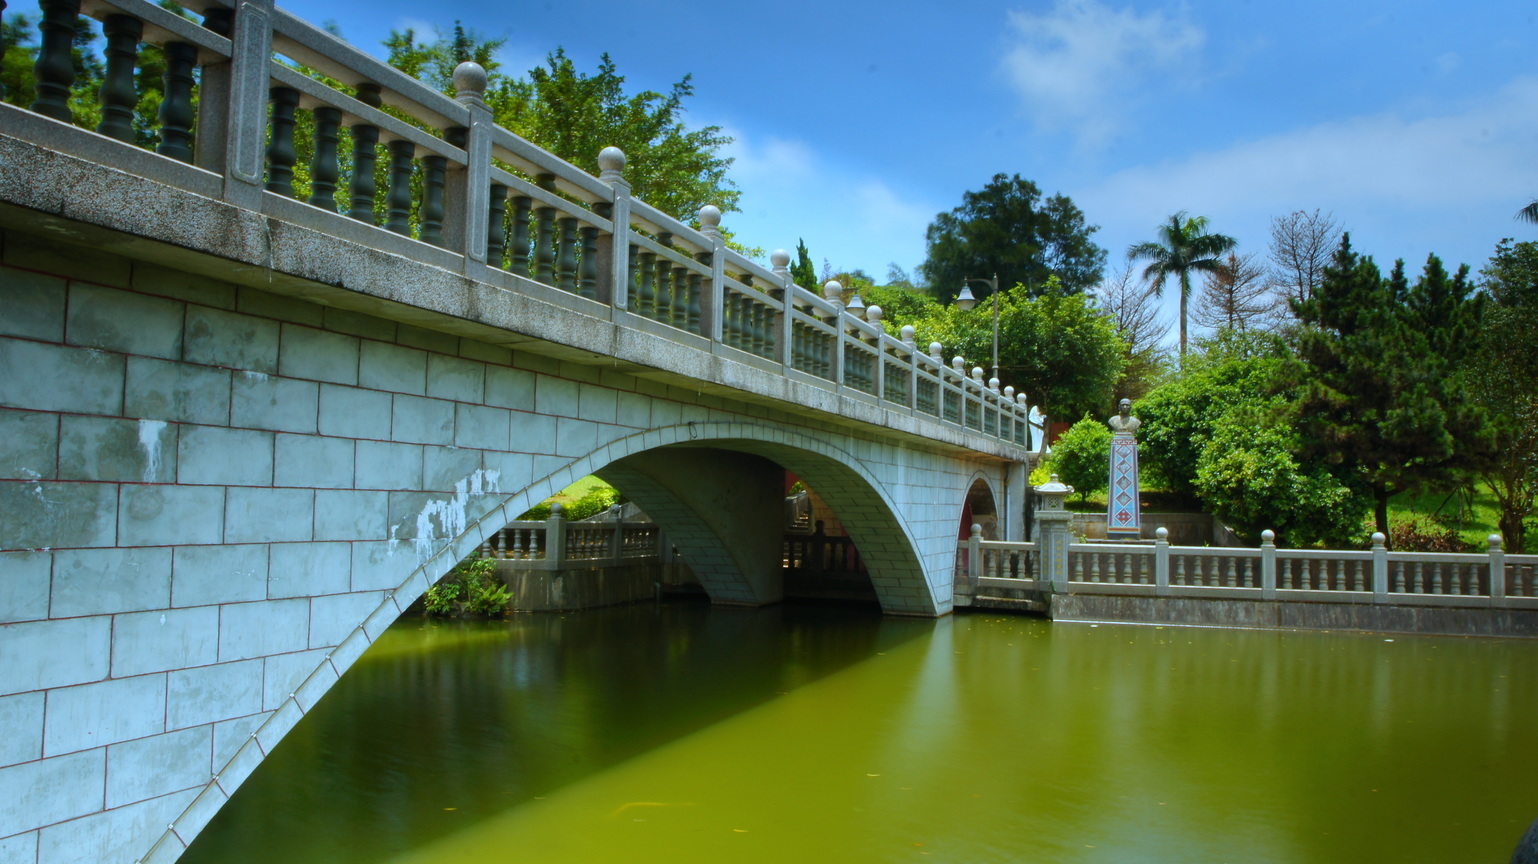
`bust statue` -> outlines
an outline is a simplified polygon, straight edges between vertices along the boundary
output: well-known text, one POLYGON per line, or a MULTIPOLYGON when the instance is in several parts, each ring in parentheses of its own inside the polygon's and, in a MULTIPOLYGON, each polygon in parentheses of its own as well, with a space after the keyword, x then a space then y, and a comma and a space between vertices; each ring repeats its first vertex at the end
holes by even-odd
POLYGON ((1113 432, 1119 435, 1124 434, 1129 436, 1136 432, 1140 425, 1140 420, 1130 414, 1131 406, 1131 399, 1122 399, 1119 404, 1119 414, 1109 418, 1108 423, 1113 432))

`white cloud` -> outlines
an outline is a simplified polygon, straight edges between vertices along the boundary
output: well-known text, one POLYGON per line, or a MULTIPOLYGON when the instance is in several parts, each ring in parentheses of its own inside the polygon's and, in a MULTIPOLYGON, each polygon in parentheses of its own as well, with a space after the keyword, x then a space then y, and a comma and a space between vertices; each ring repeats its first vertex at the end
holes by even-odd
POLYGON ((740 242, 770 251, 778 247, 794 251, 798 239, 804 239, 819 269, 825 257, 837 269, 863 269, 879 278, 885 275, 887 264, 895 262, 910 270, 917 262, 909 260, 916 250, 922 255, 924 230, 940 207, 906 196, 903 191, 861 169, 847 170, 826 161, 806 142, 796 139, 769 137, 754 139, 734 127, 724 130, 735 140, 723 152, 736 160, 729 174, 742 191, 742 213, 728 214, 725 221, 740 242))
POLYGON ((1172 16, 1156 10, 1142 15, 1130 7, 1114 9, 1095 0, 1057 0, 1053 9, 1045 15, 1013 10, 1008 15, 1012 44, 1003 61, 1004 72, 1038 125, 1051 129, 1071 129, 1083 144, 1100 147, 1119 132, 1131 99, 1156 75, 1158 88, 1167 91, 1184 79, 1181 73, 1192 70, 1205 41, 1205 32, 1189 20, 1183 10, 1172 16))
POLYGON ((1385 262, 1401 256, 1416 268, 1430 251, 1440 254, 1450 265, 1464 261, 1478 267, 1502 236, 1521 236, 1522 227, 1511 219, 1516 210, 1538 193, 1538 161, 1533 160, 1532 142, 1538 138, 1538 78, 1523 78, 1458 111, 1414 118, 1390 112, 1313 125, 1168 162, 1125 169, 1074 196, 1092 220, 1104 226, 1097 238, 1116 258, 1133 242, 1150 239, 1157 224, 1179 209, 1211 217, 1213 229, 1239 238, 1243 249, 1264 254, 1269 237, 1269 218, 1299 209, 1332 211, 1361 251, 1385 262))

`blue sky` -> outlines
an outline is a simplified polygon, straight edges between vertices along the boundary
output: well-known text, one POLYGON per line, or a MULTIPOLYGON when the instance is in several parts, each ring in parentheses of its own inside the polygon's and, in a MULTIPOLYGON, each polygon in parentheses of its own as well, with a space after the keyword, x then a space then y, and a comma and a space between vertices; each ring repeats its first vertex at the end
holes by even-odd
POLYGON ((1270 217, 1301 209, 1332 211, 1360 249, 1385 264, 1400 256, 1417 268, 1428 252, 1479 267, 1501 236, 1538 240, 1538 230, 1511 217, 1538 193, 1538 6, 1525 0, 1264 3, 1250 0, 1169 3, 1051 0, 933 2, 627 3, 598 0, 520 3, 293 0, 279 4, 316 23, 334 19, 351 42, 375 52, 390 28, 449 29, 457 18, 484 35, 508 39, 503 59, 509 69, 527 69, 560 45, 586 70, 607 50, 631 86, 663 90, 686 73, 694 75, 689 123, 720 125, 737 140, 729 149, 745 212, 728 214, 726 224, 748 245, 791 248, 804 237, 815 259, 884 276, 889 261, 911 270, 923 260, 926 224, 997 173, 1017 173, 1078 202, 1114 264, 1172 211, 1190 210, 1264 256, 1270 217))

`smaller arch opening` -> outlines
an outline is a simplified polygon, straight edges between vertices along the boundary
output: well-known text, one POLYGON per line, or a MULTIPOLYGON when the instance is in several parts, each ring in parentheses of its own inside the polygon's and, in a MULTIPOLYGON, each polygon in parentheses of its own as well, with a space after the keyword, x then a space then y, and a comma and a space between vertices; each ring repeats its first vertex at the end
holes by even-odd
POLYGON ((1000 522, 997 505, 992 489, 984 479, 979 477, 971 485, 964 500, 958 535, 958 539, 965 540, 970 538, 972 524, 981 525, 983 540, 1000 540, 1003 527, 1000 522))

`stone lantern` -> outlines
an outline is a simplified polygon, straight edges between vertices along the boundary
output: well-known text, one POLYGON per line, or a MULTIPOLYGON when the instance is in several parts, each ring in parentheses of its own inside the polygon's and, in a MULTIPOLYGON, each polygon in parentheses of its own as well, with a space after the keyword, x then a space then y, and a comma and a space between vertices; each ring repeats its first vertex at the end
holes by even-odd
POLYGON ((1065 498, 1075 490, 1071 487, 1061 483, 1057 475, 1053 474, 1049 482, 1036 488, 1038 500, 1035 516, 1039 529, 1039 548, 1042 571, 1037 580, 1050 582, 1052 593, 1066 593, 1068 578, 1068 547, 1071 531, 1072 512, 1065 510, 1065 498))

